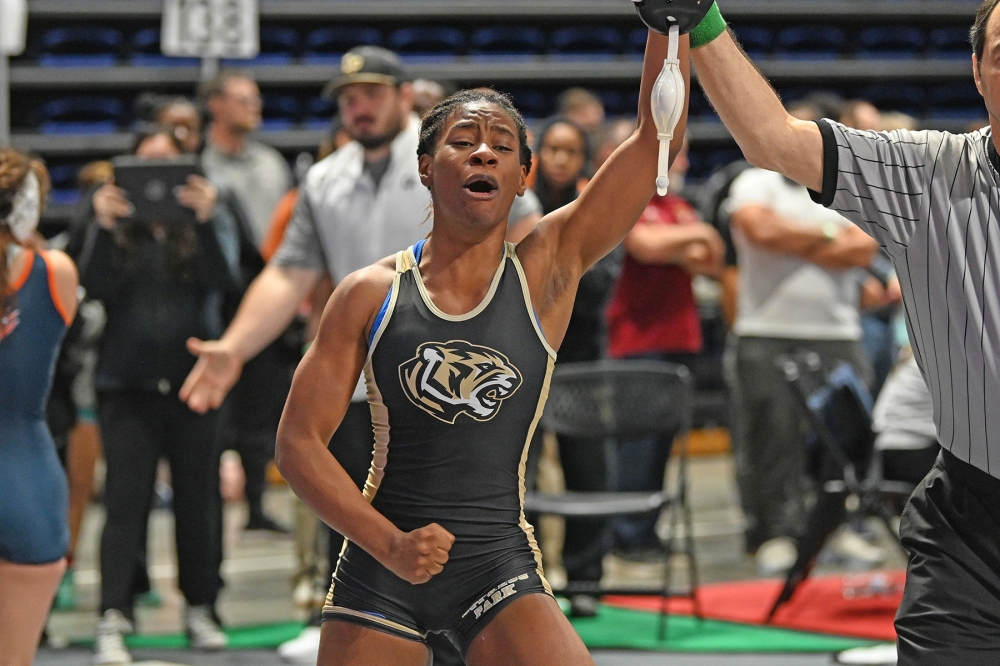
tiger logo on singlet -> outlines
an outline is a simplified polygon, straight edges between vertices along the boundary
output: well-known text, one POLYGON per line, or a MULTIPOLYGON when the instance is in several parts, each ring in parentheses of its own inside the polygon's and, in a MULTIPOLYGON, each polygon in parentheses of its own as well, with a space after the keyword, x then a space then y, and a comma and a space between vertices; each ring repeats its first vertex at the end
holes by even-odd
POLYGON ((505 355, 495 350, 460 340, 453 340, 446 342, 428 342, 420 345, 414 357, 399 366, 400 381, 409 400, 418 407, 441 421, 453 425, 462 413, 477 421, 489 421, 498 413, 503 400, 512 395, 522 384, 522 376, 505 355))

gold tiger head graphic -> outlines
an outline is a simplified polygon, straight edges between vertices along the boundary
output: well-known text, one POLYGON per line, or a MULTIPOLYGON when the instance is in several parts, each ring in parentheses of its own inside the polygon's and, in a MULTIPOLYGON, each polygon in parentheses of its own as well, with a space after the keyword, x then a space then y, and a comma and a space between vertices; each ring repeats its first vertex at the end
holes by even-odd
POLYGON ((503 354, 492 349, 459 340, 444 342, 430 342, 420 345, 415 357, 402 364, 399 369, 400 379, 405 393, 414 404, 441 421, 454 425, 460 413, 478 421, 488 421, 496 415, 503 400, 511 395, 520 387, 522 380, 521 374, 503 354))

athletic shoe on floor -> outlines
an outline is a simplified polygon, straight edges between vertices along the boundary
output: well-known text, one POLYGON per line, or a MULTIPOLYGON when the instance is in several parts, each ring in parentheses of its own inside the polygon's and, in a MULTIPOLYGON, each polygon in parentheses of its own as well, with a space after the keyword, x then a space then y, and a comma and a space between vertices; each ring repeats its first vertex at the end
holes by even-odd
POLYGON ((108 609, 98 621, 95 639, 95 650, 93 658, 93 665, 109 665, 128 664, 132 663, 132 658, 124 643, 124 635, 132 632, 132 625, 119 610, 108 609))
POLYGON ((795 563, 797 556, 797 548, 793 541, 786 537, 777 537, 768 540, 761 545, 755 555, 755 559, 759 573, 766 576, 774 576, 788 571, 795 563))
POLYGON ((896 645, 891 643, 867 647, 850 649, 839 653, 835 658, 836 663, 841 664, 857 664, 885 666, 894 666, 897 662, 896 645))
POLYGON ((273 519, 265 514, 260 514, 250 516, 244 530, 248 531, 259 530, 275 532, 281 534, 289 534, 290 530, 278 523, 273 519))
POLYGON ((857 568, 873 568, 883 563, 887 556, 885 550, 870 543, 851 529, 847 528, 842 530, 829 547, 829 554, 838 562, 857 568))
POLYGON ((220 650, 228 646, 228 637, 222 631, 212 615, 211 608, 207 605, 189 607, 185 614, 185 627, 191 648, 202 650, 220 650))
POLYGON ((598 600, 595 596, 583 594, 578 594, 570 597, 570 616, 579 618, 588 617, 595 617, 598 613, 598 600))
POLYGON ((319 626, 307 626, 302 631, 299 636, 280 645, 277 651, 279 656, 283 661, 294 664, 316 664, 318 658, 321 630, 319 626))
POLYGON ((76 607, 76 602, 74 581, 73 568, 67 567, 57 589, 54 605, 54 610, 60 611, 71 610, 76 607))

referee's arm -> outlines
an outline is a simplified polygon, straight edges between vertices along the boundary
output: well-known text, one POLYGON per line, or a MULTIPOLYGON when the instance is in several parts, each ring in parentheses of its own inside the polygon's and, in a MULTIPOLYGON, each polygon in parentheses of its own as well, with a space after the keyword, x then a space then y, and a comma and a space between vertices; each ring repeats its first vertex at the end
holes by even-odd
POLYGON ((733 135, 748 161, 760 168, 778 172, 814 191, 821 191, 823 184, 823 140, 816 122, 797 120, 787 113, 774 90, 749 60, 734 40, 731 31, 727 31, 706 45, 691 50, 691 55, 701 86, 726 126, 733 135))

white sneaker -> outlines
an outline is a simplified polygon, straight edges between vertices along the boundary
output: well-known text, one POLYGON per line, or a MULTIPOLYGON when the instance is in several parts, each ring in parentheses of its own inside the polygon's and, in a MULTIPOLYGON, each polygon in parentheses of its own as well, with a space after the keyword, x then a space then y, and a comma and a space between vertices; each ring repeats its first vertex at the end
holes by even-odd
POLYGON ((851 649, 843 651, 836 655, 836 663, 841 664, 861 664, 885 666, 891 666, 897 664, 897 653, 895 644, 882 644, 869 647, 851 649))
POLYGON ((228 646, 228 638, 213 618, 208 605, 188 607, 185 614, 185 626, 191 648, 202 650, 220 650, 228 646))
POLYGON ((316 664, 318 657, 321 632, 320 627, 308 626, 301 631, 298 637, 281 644, 277 651, 280 658, 286 662, 296 664, 316 664))
POLYGON ((797 558, 797 549, 793 541, 786 537, 777 537, 768 540, 761 545, 756 553, 755 558, 759 573, 766 576, 771 576, 781 574, 789 570, 794 564, 797 558))
POLYGON ((132 658, 124 643, 124 635, 132 632, 132 625, 119 610, 108 609, 98 621, 95 639, 95 649, 92 663, 96 665, 128 664, 132 663, 132 658))
POLYGON ((831 545, 832 553, 836 559, 850 566, 861 568, 872 568, 881 564, 886 560, 887 554, 883 548, 871 544, 850 528, 844 528, 831 545))

